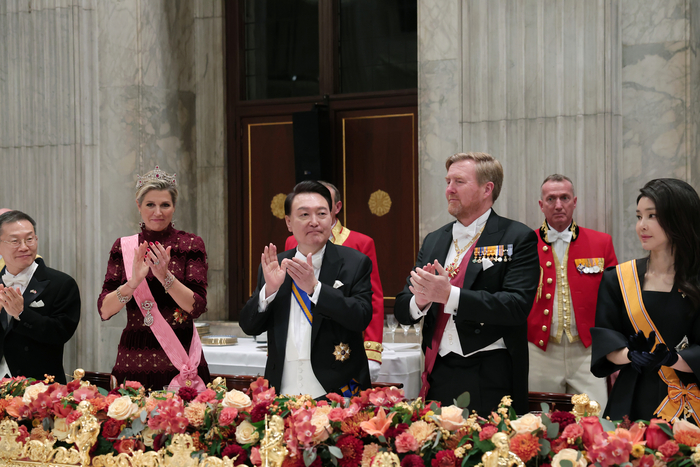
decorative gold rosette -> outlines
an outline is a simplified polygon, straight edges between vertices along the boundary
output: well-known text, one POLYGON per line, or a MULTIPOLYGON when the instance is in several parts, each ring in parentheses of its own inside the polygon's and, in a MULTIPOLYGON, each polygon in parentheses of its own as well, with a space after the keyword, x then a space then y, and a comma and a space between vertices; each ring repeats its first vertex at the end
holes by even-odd
POLYGON ((272 214, 279 219, 283 219, 285 215, 284 210, 284 203, 286 199, 286 195, 282 193, 278 193, 280 194, 275 195, 272 200, 270 205, 272 214))
POLYGON ((371 213, 379 217, 383 216, 389 212, 392 204, 389 194, 381 190, 376 190, 370 197, 368 203, 371 213))

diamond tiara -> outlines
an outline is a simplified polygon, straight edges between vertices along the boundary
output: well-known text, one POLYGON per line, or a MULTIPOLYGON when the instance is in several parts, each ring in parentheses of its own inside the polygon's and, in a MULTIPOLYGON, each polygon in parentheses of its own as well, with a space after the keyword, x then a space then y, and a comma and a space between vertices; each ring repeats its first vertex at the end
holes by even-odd
POLYGON ((160 169, 158 165, 156 165, 154 170, 147 173, 142 176, 138 175, 137 178, 136 189, 140 188, 146 183, 152 181, 158 181, 162 180, 167 182, 177 187, 176 174, 170 175, 160 169))

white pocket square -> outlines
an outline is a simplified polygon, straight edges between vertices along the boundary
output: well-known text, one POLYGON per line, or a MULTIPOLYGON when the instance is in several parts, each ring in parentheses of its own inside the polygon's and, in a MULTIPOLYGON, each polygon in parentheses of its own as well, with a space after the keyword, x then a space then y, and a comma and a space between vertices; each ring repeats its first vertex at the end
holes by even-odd
POLYGON ((340 281, 336 280, 333 285, 333 288, 337 289, 338 288, 342 287, 344 284, 340 281))
POLYGON ((493 266, 494 264, 490 259, 486 258, 485 258, 482 260, 483 270, 486 270, 493 266))
POLYGON ((39 300, 37 301, 32 302, 28 305, 31 307, 44 307, 44 302, 41 300, 39 300))

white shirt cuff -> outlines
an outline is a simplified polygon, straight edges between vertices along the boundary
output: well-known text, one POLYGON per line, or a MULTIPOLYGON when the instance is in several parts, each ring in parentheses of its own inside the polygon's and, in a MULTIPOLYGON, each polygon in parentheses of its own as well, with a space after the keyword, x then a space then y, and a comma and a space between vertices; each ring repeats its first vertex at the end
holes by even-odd
POLYGON ((318 299, 322 285, 319 281, 317 284, 311 296, 309 296, 310 301, 315 305, 317 304, 318 299))
POLYGON ((265 298, 265 287, 263 287, 260 292, 259 297, 259 304, 258 311, 260 312, 264 312, 270 303, 273 301, 277 294, 277 291, 270 295, 269 297, 265 298))
POLYGON ((427 314, 433 302, 427 304, 423 310, 419 309, 417 305, 415 296, 413 296, 410 301, 409 310, 412 319, 417 320, 421 318, 427 314))
POLYGON ((452 285, 449 297, 447 302, 444 308, 444 312, 451 315, 455 315, 458 307, 459 303, 460 288, 452 285))

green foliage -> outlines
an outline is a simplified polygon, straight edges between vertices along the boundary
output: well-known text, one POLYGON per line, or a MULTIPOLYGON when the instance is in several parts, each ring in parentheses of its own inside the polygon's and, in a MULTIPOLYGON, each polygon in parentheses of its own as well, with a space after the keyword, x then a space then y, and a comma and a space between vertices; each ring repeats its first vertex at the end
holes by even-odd
POLYGON ((463 409, 468 408, 468 407, 470 403, 470 393, 467 391, 458 396, 454 401, 454 405, 463 409))

